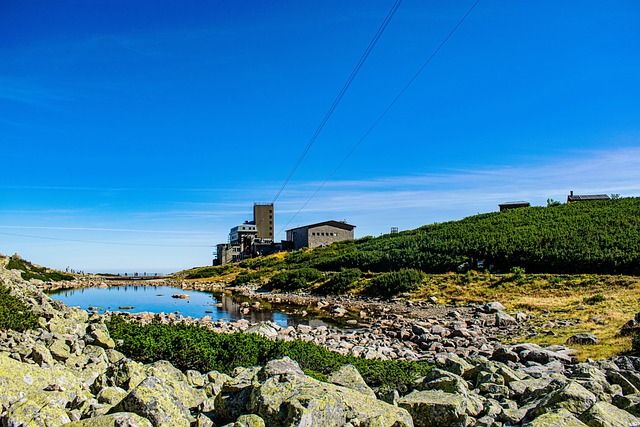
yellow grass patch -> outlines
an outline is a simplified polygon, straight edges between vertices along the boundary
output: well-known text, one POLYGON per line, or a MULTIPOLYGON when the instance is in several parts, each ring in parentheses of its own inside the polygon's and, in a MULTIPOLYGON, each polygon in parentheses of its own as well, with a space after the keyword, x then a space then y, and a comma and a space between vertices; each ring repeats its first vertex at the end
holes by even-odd
POLYGON ((433 295, 444 303, 462 304, 500 301, 510 313, 522 311, 531 316, 530 322, 539 329, 540 334, 533 338, 527 337, 519 340, 545 344, 564 344, 569 337, 576 333, 587 332, 595 334, 599 339, 599 344, 587 346, 571 345, 579 351, 578 357, 583 360, 588 358, 597 359, 605 358, 631 350, 631 337, 619 337, 620 328, 640 310, 640 278, 628 276, 588 275, 526 275, 517 279, 511 274, 500 275, 473 272, 465 274, 430 275, 420 290, 412 295, 416 299, 423 299, 433 295), (563 321, 570 322, 566 326, 563 321))

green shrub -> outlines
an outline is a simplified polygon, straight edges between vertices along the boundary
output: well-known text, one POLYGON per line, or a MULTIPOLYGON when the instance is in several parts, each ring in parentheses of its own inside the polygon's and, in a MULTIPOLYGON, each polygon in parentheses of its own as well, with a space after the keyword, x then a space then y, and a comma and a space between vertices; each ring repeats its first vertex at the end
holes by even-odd
POLYGON ((273 289, 277 289, 285 291, 293 291, 307 287, 311 283, 322 277, 322 273, 317 269, 304 267, 299 269, 280 272, 273 276, 270 280, 270 287, 273 289))
POLYGON ((233 265, 227 264, 229 265, 216 266, 196 268, 189 272, 185 277, 185 279, 189 279, 210 278, 219 276, 224 275, 228 273, 235 268, 233 265))
POLYGON ((529 273, 577 274, 582 273, 639 275, 640 271, 640 259, 637 255, 640 245, 640 198, 623 198, 616 200, 610 200, 562 204, 553 208, 533 207, 470 216, 461 220, 429 225, 401 233, 337 243, 310 251, 293 252, 285 258, 286 268, 311 267, 324 271, 338 271, 342 268, 352 268, 379 273, 411 268, 430 273, 443 273, 455 271, 457 266, 472 258, 484 261, 485 266, 491 265, 492 272, 509 272, 513 266, 523 267, 529 273))
POLYGON ((234 279, 231 284, 236 286, 245 284, 258 281, 262 281, 261 280, 265 273, 263 272, 255 272, 251 273, 247 272, 240 272, 234 279))
POLYGON ((7 270, 17 269, 17 270, 21 271, 21 276, 23 280, 38 279, 47 282, 69 280, 73 280, 74 276, 57 271, 35 266, 29 262, 16 257, 10 257, 6 267, 7 270))
POLYGON ((235 367, 263 366, 270 360, 287 356, 296 361, 307 374, 322 380, 329 374, 345 364, 354 364, 369 386, 404 391, 418 378, 425 375, 431 367, 423 362, 369 360, 337 354, 313 343, 298 340, 289 342, 281 340, 273 341, 257 334, 247 334, 239 332, 231 334, 222 334, 197 326, 184 323, 168 325, 161 323, 157 317, 151 324, 143 325, 125 320, 118 316, 113 316, 107 323, 112 339, 123 340, 118 349, 128 357, 144 363, 149 363, 159 360, 167 360, 181 370, 194 369, 204 373, 213 370, 230 374, 235 367))
POLYGON ((357 287, 358 280, 362 276, 362 272, 359 268, 343 269, 334 275, 324 284, 319 288, 319 292, 326 294, 341 294, 357 287))
POLYGON ((639 352, 640 354, 640 332, 636 333, 632 343, 633 349, 635 352, 639 352))
POLYGON ((583 303, 590 305, 592 305, 596 304, 600 302, 604 302, 606 299, 604 295, 600 293, 589 297, 584 297, 583 299, 583 303))
POLYGON ((0 330, 12 329, 18 331, 22 331, 32 329, 36 329, 38 326, 38 316, 20 299, 10 294, 9 289, 1 285, 0 286, 0 330))
POLYGON ((522 280, 525 276, 525 269, 521 267, 515 266, 510 269, 510 271, 513 280, 522 280))
POLYGON ((399 293, 412 291, 418 288, 425 277, 425 273, 419 270, 413 269, 402 269, 398 271, 381 274, 375 277, 369 282, 367 290, 370 294, 382 296, 391 296, 399 293))

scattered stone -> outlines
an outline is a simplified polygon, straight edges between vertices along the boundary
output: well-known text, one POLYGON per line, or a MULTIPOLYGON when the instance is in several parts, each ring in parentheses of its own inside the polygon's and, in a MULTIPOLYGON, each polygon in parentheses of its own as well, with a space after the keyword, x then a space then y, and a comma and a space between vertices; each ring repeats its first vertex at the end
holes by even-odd
POLYGON ((500 303, 498 302, 490 302, 485 304, 483 308, 484 312, 488 313, 492 313, 503 312, 507 309, 500 303))
POLYGON ((593 334, 589 333, 580 333, 572 336, 567 339, 566 344, 571 345, 577 344, 580 345, 594 345, 599 342, 598 338, 593 334))

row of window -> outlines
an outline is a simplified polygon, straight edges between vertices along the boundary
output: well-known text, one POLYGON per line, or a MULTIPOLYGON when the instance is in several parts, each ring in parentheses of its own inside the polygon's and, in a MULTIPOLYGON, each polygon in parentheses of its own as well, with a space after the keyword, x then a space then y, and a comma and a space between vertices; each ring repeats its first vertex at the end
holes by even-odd
POLYGON ((312 232, 311 235, 314 236, 337 236, 337 233, 319 232, 312 232))

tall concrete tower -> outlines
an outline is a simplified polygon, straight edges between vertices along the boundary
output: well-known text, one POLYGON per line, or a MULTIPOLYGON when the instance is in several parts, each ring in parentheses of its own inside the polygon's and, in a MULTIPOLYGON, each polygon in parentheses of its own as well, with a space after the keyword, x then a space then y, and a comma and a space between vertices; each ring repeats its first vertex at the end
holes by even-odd
POLYGON ((274 239, 274 203, 255 203, 253 212, 254 220, 258 234, 257 233, 257 238, 268 239, 274 239))

